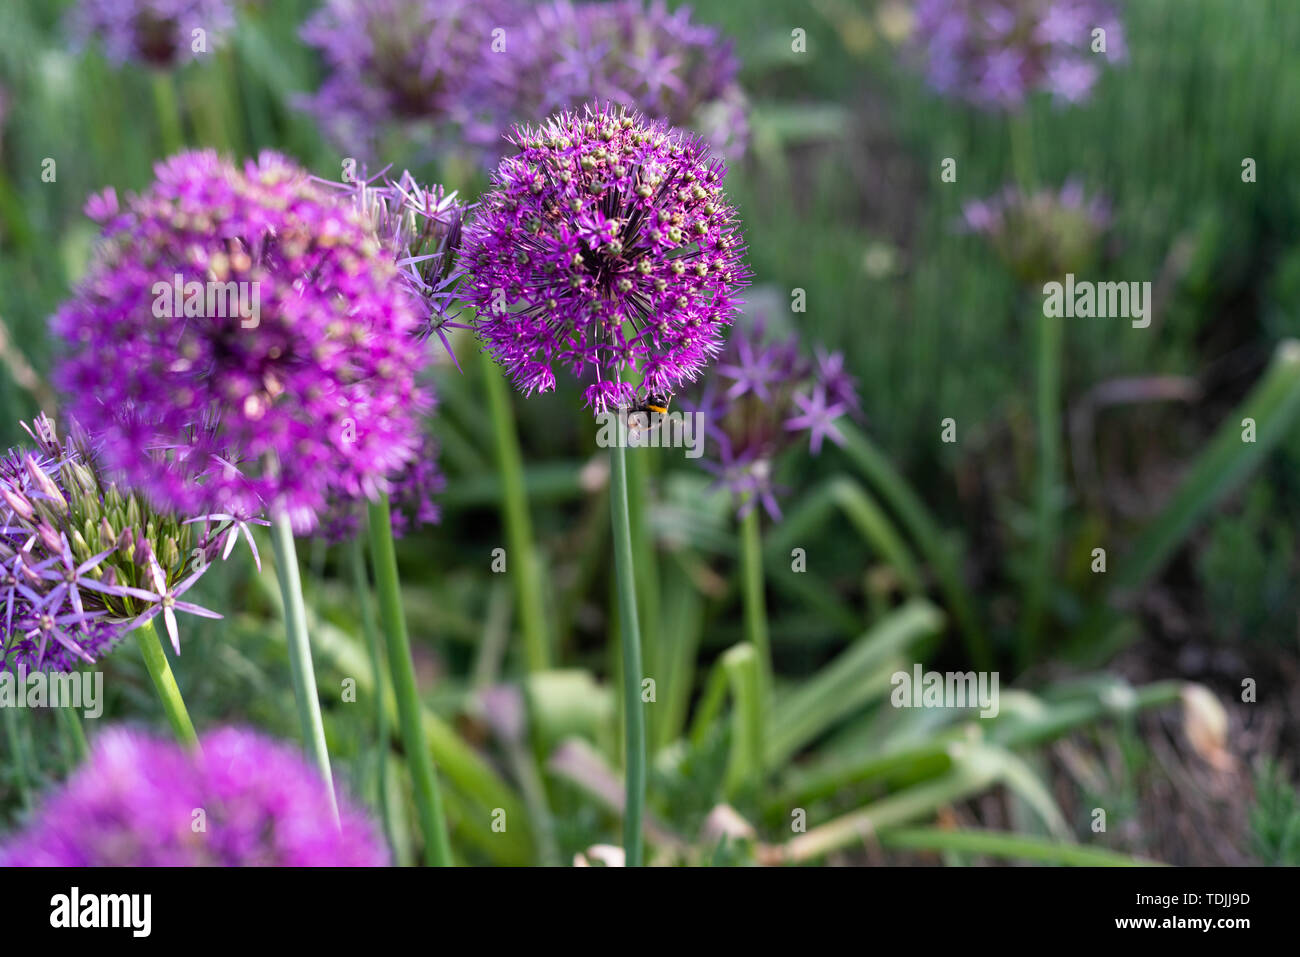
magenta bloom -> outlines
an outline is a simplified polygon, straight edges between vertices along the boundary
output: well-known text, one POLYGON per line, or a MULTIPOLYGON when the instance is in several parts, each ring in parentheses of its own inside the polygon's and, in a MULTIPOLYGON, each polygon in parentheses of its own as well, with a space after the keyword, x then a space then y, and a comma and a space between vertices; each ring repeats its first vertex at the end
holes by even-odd
POLYGON ((726 168, 699 140, 613 105, 557 115, 538 128, 516 127, 511 140, 520 152, 502 161, 476 216, 466 228, 463 256, 468 275, 459 292, 477 311, 477 333, 525 394, 554 389, 556 366, 590 382, 583 398, 597 412, 630 404, 635 397, 629 374, 639 367, 646 392, 670 392, 697 376, 721 348, 724 333, 740 306, 735 294, 749 281, 737 215, 721 190, 726 168))
POLYGON ((985 109, 1017 110, 1029 94, 1039 91, 1051 93, 1059 102, 1076 103, 1086 99, 1105 65, 1126 58, 1123 30, 1113 5, 1107 0, 918 0, 915 12, 914 48, 924 63, 928 81, 939 93, 962 98, 985 109), (1105 49, 1094 50, 1094 30, 1104 30, 1105 49))
POLYGON ((712 458, 704 466, 719 477, 717 485, 731 492, 742 516, 761 503, 773 519, 781 518, 773 476, 777 457, 805 437, 812 455, 819 454, 825 441, 843 443, 835 422, 845 415, 858 416, 860 407, 854 381, 844 368, 843 355, 818 350, 815 363, 801 356, 796 336, 779 341, 768 340, 764 321, 760 319, 733 333, 722 356, 696 401, 685 400, 684 409, 704 415, 705 445, 712 458))
POLYGON ((100 41, 109 59, 118 63, 133 61, 156 67, 166 67, 202 54, 194 52, 195 30, 203 30, 205 48, 209 52, 222 43, 235 24, 230 0, 79 0, 70 15, 70 31, 77 42, 100 41))
POLYGON ((0 866, 141 866, 386 866, 389 857, 369 817, 343 799, 339 805, 341 827, 336 829, 324 783, 296 750, 249 731, 229 727, 208 733, 201 740, 201 754, 176 744, 118 728, 99 737, 88 761, 38 810, 29 826, 0 848, 0 866))
POLYGON ((416 380, 426 357, 416 338, 421 324, 416 302, 398 278, 398 267, 359 211, 278 154, 268 153, 239 169, 209 151, 183 153, 157 165, 157 181, 119 210, 110 196, 95 204, 105 230, 88 273, 51 323, 64 348, 54 376, 77 418, 102 437, 105 461, 159 506, 191 514, 287 514, 297 532, 310 530, 327 503, 377 497, 420 452, 419 417, 431 400, 416 380))
POLYGON ((518 44, 510 49, 510 120, 515 121, 580 107, 588 101, 615 102, 699 134, 718 152, 733 159, 743 151, 748 135, 747 102, 737 80, 739 65, 731 41, 713 27, 691 21, 691 8, 684 6, 670 12, 662 0, 623 0, 577 3, 555 0, 531 10, 518 44))

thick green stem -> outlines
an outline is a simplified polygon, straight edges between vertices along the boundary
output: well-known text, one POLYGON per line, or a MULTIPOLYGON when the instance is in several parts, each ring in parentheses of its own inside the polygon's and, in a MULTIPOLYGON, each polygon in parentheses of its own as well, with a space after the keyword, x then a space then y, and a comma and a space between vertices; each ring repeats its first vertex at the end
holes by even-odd
POLYGON ((741 556, 745 636, 757 656, 757 699, 755 706, 759 719, 759 739, 756 743, 759 754, 763 753, 764 743, 762 729, 769 717, 768 706, 772 693, 773 671, 766 608, 760 525, 759 503, 753 502, 754 507, 741 519, 741 556))
POLYGON ((502 510, 509 549, 508 567, 513 569, 512 579, 515 585, 520 626, 523 634, 527 664, 531 673, 549 668, 550 652, 546 616, 525 487, 521 453, 507 385, 490 354, 484 351, 482 372, 495 439, 497 464, 502 482, 502 510))
POLYGON ((1061 482, 1061 462, 1059 428, 1062 348, 1064 329, 1061 319, 1039 316, 1034 319, 1037 328, 1036 343, 1036 422, 1038 457, 1033 558, 1030 566, 1021 618, 1020 665, 1022 669, 1031 664, 1040 646, 1044 606, 1049 591, 1058 524, 1058 492, 1061 482))
POLYGON ((614 555, 618 594, 624 694, 626 755, 626 796, 624 812, 624 846, 627 866, 640 866, 643 862, 643 821, 646 783, 646 740, 644 710, 641 700, 642 665, 637 599, 637 588, 633 559, 628 505, 626 452, 619 442, 611 450, 611 514, 614 542, 614 555))
POLYGON ((184 146, 181 118, 173 76, 170 72, 155 69, 151 76, 156 113, 164 150, 168 154, 176 153, 184 146))
POLYGON ((386 495, 368 506, 369 534, 381 623, 385 635, 387 655, 398 712, 404 750, 412 778, 424 842, 425 861, 432 866, 448 866, 452 864, 450 842, 440 793, 422 723, 420 705, 404 612, 402 608, 389 501, 386 495))
POLYGON ((305 749, 325 782, 336 823, 339 817, 306 624, 306 611, 295 543, 288 516, 281 514, 272 519, 271 534, 277 570, 283 601, 291 675, 305 749))
MULTIPOLYGON (((649 528, 647 504, 650 500, 650 474, 653 462, 648 449, 635 450, 627 459, 629 502, 629 520, 634 561, 637 569, 638 609, 641 627, 643 666, 647 675, 660 679, 665 665, 663 657, 664 641, 659 618, 661 595, 659 587, 657 559, 653 531, 649 528)), ((657 710, 650 716, 648 734, 650 738, 654 738, 654 720, 663 714, 657 710)))
POLYGON ((364 542, 360 534, 351 542, 349 549, 349 562, 360 619, 370 661, 373 686, 376 735, 375 752, 378 798, 385 834, 391 847, 396 851, 395 833, 389 809, 389 779, 388 774, 389 734, 387 714, 383 694, 385 672, 382 651, 379 641, 366 565, 364 542))
POLYGON ((153 622, 149 620, 134 630, 133 634, 139 647, 147 670, 154 685, 167 718, 178 740, 187 747, 194 748, 198 747, 198 738, 153 622))

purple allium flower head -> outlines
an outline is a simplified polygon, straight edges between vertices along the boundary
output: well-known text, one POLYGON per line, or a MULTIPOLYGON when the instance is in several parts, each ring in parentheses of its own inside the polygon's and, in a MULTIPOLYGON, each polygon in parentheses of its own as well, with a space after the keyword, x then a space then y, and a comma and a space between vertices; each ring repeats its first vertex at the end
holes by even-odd
POLYGON ((731 43, 714 27, 692 22, 689 6, 669 11, 662 0, 572 3, 567 0, 555 0, 535 7, 523 30, 523 36, 511 53, 511 119, 517 121, 579 107, 588 101, 612 101, 702 135, 716 152, 733 159, 743 151, 748 136, 747 101, 737 81, 739 65, 731 43))
POLYGON ((646 393, 668 393, 697 376, 721 348, 723 335, 740 306, 735 294, 749 281, 737 215, 722 192, 726 164, 710 156, 701 141, 619 107, 608 105, 558 114, 538 128, 517 127, 511 140, 520 152, 502 161, 477 214, 466 229, 463 255, 468 275, 460 288, 462 298, 477 309, 477 333, 525 394, 555 388, 555 365, 594 381, 584 392, 585 402, 598 412, 631 404, 636 395, 625 375, 639 367, 646 393))
POLYGON ((16 448, 0 457, 0 667, 64 671, 101 657, 127 632, 161 612, 168 634, 179 653, 176 611, 208 617, 221 616, 178 598, 198 580, 221 549, 222 528, 212 516, 181 522, 175 516, 153 510, 133 492, 123 493, 104 473, 102 448, 74 423, 70 437, 61 440, 49 418, 42 416, 27 428, 36 448, 16 448))
POLYGON ((704 465, 718 477, 718 485, 731 491, 742 516, 760 504, 774 518, 779 519, 778 489, 773 482, 774 463, 781 453, 806 434, 812 454, 819 454, 825 441, 843 442, 835 422, 844 415, 858 415, 860 405, 853 379, 845 370, 842 354, 817 349, 815 364, 801 356, 796 337, 775 341, 767 336, 765 323, 761 318, 734 332, 720 361, 694 402, 689 396, 682 405, 689 411, 703 413, 706 447, 717 457, 704 465))
POLYGON ((967 202, 963 210, 962 229, 985 238, 1014 273, 1024 281, 1035 282, 1076 270, 1084 265, 1095 252, 1100 238, 1110 223, 1111 215, 1109 204, 1100 197, 1087 198, 1079 180, 1070 179, 1059 191, 1041 190, 1028 194, 1016 186, 1008 186, 991 197, 967 202))
POLYGON ((340 801, 340 827, 334 825, 329 797, 316 771, 293 748, 246 730, 225 727, 202 736, 201 750, 188 750, 175 743, 118 728, 105 733, 96 742, 88 762, 40 807, 29 825, 0 848, 0 866, 132 866, 385 866, 389 857, 370 818, 347 801, 340 801), (196 811, 203 811, 205 828, 195 830, 196 811))
POLYGON ((101 42, 108 58, 117 63, 133 61, 162 69, 203 54, 194 50, 196 39, 195 30, 202 30, 205 49, 210 51, 222 43, 235 24, 230 0, 78 0, 70 15, 69 32, 79 45, 95 39, 101 42))
POLYGON ((108 220, 89 272, 51 323, 64 348, 54 374, 75 416, 101 437, 106 462, 158 507, 191 514, 287 514, 297 532, 309 531, 329 503, 378 495, 420 452, 419 416, 432 400, 417 380, 427 351, 419 346, 420 315, 393 258, 356 207, 313 181, 302 168, 269 152, 241 169, 208 151, 183 153, 158 164, 156 181, 108 220))
POLYGON ((508 76, 508 58, 493 30, 506 30, 524 16, 512 0, 329 0, 302 26, 302 40, 319 50, 329 72, 318 93, 301 99, 299 103, 322 120, 330 134, 339 144, 375 143, 377 132, 389 125, 428 127, 434 139, 451 145, 465 136, 477 141, 494 140, 502 125, 497 114, 508 76), (487 127, 480 125, 484 109, 492 117, 487 127), (461 135, 448 135, 454 127, 461 135))
POLYGON ((1050 92, 1059 102, 1077 103, 1087 98, 1106 62, 1121 62, 1126 56, 1123 31, 1114 6, 1107 0, 917 0, 914 21, 914 49, 924 62, 929 84, 942 94, 960 97, 986 109, 1016 110, 1035 91, 1050 92), (1105 48, 1094 51, 1094 30, 1104 30, 1105 48))

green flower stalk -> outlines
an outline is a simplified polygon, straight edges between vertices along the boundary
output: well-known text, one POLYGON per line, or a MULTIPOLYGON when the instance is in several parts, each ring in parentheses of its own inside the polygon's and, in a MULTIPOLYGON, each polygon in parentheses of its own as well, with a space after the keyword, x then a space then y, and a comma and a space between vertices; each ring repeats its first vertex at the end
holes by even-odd
POLYGON ((371 503, 368 510, 371 550, 381 621, 387 645, 387 654, 399 715, 403 744, 411 771, 422 830, 424 834, 426 863, 435 866, 452 865, 450 844, 440 791, 425 735, 404 612, 402 608, 388 497, 384 496, 377 502, 371 503))

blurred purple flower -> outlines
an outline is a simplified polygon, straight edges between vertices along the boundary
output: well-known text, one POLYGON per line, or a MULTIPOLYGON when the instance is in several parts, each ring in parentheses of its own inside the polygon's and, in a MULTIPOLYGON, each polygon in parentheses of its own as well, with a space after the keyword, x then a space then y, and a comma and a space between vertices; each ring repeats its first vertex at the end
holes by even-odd
POLYGON ((1127 58, 1123 29, 1110 0, 918 0, 914 17, 913 51, 923 62, 930 86, 944 95, 961 97, 985 109, 1018 110, 1029 95, 1039 90, 1051 93, 1059 102, 1079 103, 1089 96, 1104 62, 1117 63, 1127 58), (1104 30, 1105 51, 1094 52, 1094 30, 1104 30))
POLYGON ((727 169, 699 140, 611 104, 551 117, 541 128, 517 127, 512 135, 520 153, 502 161, 476 216, 466 228, 464 254, 467 276, 460 293, 477 311, 476 332, 524 394, 554 389, 556 364, 580 378, 595 374, 583 397, 597 413, 631 403, 635 392, 623 376, 639 367, 645 393, 669 393, 698 375, 720 350, 724 332, 739 308, 736 294, 749 280, 737 216, 721 190, 727 169), (589 232, 593 218, 598 224, 603 243, 589 232))
POLYGON ((689 6, 670 11, 662 0, 573 3, 568 0, 554 0, 537 6, 526 21, 521 41, 511 48, 511 87, 510 120, 523 121, 563 109, 577 109, 587 102, 615 102, 701 135, 714 151, 733 160, 743 153, 748 137, 747 102, 737 80, 739 65, 730 40, 714 27, 692 22, 689 6))
POLYGON ((179 62, 201 55, 203 51, 195 51, 195 30, 203 30, 206 52, 222 44, 234 25, 233 5, 227 0, 78 0, 69 17, 69 32, 78 46, 98 40, 110 61, 118 63, 133 61, 159 68, 168 68, 179 62))
POLYGON ((389 857, 370 818, 350 802, 340 801, 340 827, 334 824, 329 796, 317 774, 294 749, 250 731, 226 727, 203 735, 200 750, 187 750, 174 743, 116 728, 99 737, 88 761, 39 807, 29 825, 0 848, 0 866, 121 867, 186 866, 386 866, 389 857), (197 812, 202 812, 203 828, 196 828, 197 812))
POLYGON ((827 401, 827 391, 824 384, 818 383, 813 386, 811 396, 797 392, 791 397, 801 413, 785 421, 785 429, 792 431, 808 430, 810 438, 810 450, 813 455, 819 455, 824 439, 828 437, 837 444, 842 444, 843 438, 835 426, 835 422, 845 411, 845 407, 837 403, 827 401))
POLYGON ((316 94, 300 98, 300 104, 321 119, 335 142, 353 149, 357 143, 375 143, 378 133, 388 125, 426 126, 440 145, 455 145, 464 138, 479 142, 496 139, 504 125, 500 105, 508 87, 509 64, 506 51, 494 50, 494 31, 514 26, 525 14, 513 0, 327 0, 300 30, 303 41, 318 49, 327 66, 327 77, 316 94))
MULTIPOLYGON (((341 183, 323 181, 326 185, 345 190, 371 227, 382 247, 392 256, 407 291, 425 318, 419 328, 418 339, 437 335, 453 363, 460 367, 445 331, 451 328, 469 328, 455 321, 456 289, 463 275, 458 261, 467 207, 440 186, 422 186, 407 170, 395 181, 385 177, 386 170, 372 178, 363 175, 341 183)), ((438 444, 426 432, 419 453, 390 481, 391 518, 394 535, 401 538, 414 525, 435 524, 440 516, 432 497, 443 489, 445 481, 437 466, 438 444)), ((359 504, 352 501, 337 502, 322 520, 322 535, 330 542, 346 541, 356 534, 360 525, 359 504)), ((435 397, 429 388, 426 414, 434 411, 435 397)))
POLYGON ((155 182, 108 223, 87 276, 51 322, 65 348, 54 374, 75 416, 102 437, 105 460, 157 506, 191 514, 287 514, 297 532, 309 531, 330 502, 376 497, 420 453, 419 416, 432 400, 416 379, 425 362, 415 301, 397 277, 398 267, 355 207, 327 191, 289 160, 269 152, 240 169, 209 151, 182 153, 157 165, 155 182), (178 275, 186 288, 184 314, 177 316, 171 286, 178 275), (192 310, 190 287, 201 292, 192 310))
POLYGON ((662 0, 573 3, 563 0, 535 5, 512 0, 329 0, 302 28, 302 38, 322 53, 328 76, 316 94, 300 98, 299 103, 321 119, 335 142, 354 150, 359 142, 374 151, 382 131, 395 126, 429 145, 452 149, 466 145, 493 165, 507 148, 501 132, 513 125, 595 101, 612 101, 701 134, 720 154, 735 157, 743 151, 748 135, 746 99, 737 82, 738 64, 730 45, 716 29, 691 22, 689 7, 669 12, 662 0))
POLYGON ((961 228, 984 238, 1019 278, 1032 282, 1074 271, 1086 264, 1095 252, 1099 241, 1112 219, 1109 203, 1100 196, 1088 198, 1080 181, 1071 178, 1057 191, 1045 190, 1028 193, 1016 186, 1008 186, 990 197, 968 201, 964 206, 961 228))
POLYGON ((733 333, 716 368, 694 401, 689 396, 682 402, 685 411, 702 413, 705 430, 705 446, 715 458, 704 466, 718 478, 717 486, 730 491, 742 517, 759 504, 775 519, 782 517, 777 499, 780 491, 773 482, 774 462, 805 433, 812 453, 819 455, 825 439, 843 443, 836 423, 843 415, 857 415, 860 405, 853 379, 844 369, 843 355, 817 349, 815 364, 801 356, 796 337, 773 341, 767 337, 765 322, 760 318, 733 333))

